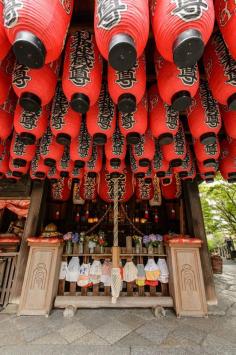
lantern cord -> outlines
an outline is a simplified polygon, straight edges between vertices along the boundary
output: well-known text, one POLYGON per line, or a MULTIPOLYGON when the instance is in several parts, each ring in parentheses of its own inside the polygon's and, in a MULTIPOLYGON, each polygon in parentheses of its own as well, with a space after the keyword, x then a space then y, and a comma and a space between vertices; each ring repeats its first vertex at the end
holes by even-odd
POLYGON ((111 208, 111 205, 109 205, 109 206, 102 217, 99 220, 96 224, 97 225, 92 226, 89 230, 84 233, 84 235, 87 235, 94 231, 102 222, 105 218, 109 212, 111 208))
POLYGON ((125 217, 132 226, 136 232, 142 236, 144 236, 144 235, 133 223, 129 217, 123 205, 124 204, 121 204, 121 208, 125 216, 125 217))
POLYGON ((118 221, 119 207, 118 184, 118 178, 114 178, 116 179, 113 179, 114 183, 114 220, 113 237, 113 246, 118 246, 118 221))

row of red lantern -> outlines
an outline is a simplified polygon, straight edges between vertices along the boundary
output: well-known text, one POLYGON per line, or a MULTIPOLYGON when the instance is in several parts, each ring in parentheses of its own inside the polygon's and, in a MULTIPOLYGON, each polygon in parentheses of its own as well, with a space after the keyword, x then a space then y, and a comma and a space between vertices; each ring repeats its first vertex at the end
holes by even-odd
MULTIPOLYGON (((35 1, 20 0, 16 3, 9 0, 5 0, 4 7, 1 3, 1 10, 4 23, 1 23, 1 46, 2 52, 7 51, 11 45, 20 63, 33 68, 38 68, 57 59, 61 53, 71 18, 74 0, 53 0, 49 2, 47 0, 35 1)), ((213 29, 214 21, 214 9, 212 0, 204 0, 197 4, 185 3, 178 1, 164 0, 158 1, 152 0, 150 4, 151 21, 158 50, 167 61, 174 62, 180 67, 194 65, 200 57, 213 29)), ((111 0, 95 0, 94 27, 97 45, 102 56, 107 59, 113 68, 120 71, 132 68, 138 58, 142 55, 147 43, 149 32, 149 9, 147 0, 120 0, 115 2, 111 0)))

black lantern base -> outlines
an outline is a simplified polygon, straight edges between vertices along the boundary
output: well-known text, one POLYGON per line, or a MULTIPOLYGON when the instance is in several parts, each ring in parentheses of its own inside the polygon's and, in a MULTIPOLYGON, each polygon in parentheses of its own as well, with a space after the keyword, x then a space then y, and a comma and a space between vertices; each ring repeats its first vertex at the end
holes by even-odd
POLYGON ((41 68, 45 64, 46 50, 44 45, 42 41, 36 36, 32 33, 28 31, 21 31, 17 33, 14 43, 12 47, 17 59, 19 63, 27 66, 30 68, 36 68, 34 69, 41 68))
POLYGON ((122 34, 117 34, 113 36, 110 42, 109 47, 108 63, 116 70, 121 71, 128 70, 134 66, 136 62, 137 56, 135 44, 133 40, 129 35, 120 33, 122 34))
POLYGON ((176 39, 173 45, 173 56, 174 62, 178 67, 182 68, 191 66, 195 65, 202 55, 204 51, 204 43, 201 34, 198 30, 190 29, 181 33, 176 39))
POLYGON ((90 101, 88 96, 84 94, 80 93, 77 93, 73 95, 71 99, 70 105, 73 110, 79 113, 84 114, 89 110, 90 105, 90 101))

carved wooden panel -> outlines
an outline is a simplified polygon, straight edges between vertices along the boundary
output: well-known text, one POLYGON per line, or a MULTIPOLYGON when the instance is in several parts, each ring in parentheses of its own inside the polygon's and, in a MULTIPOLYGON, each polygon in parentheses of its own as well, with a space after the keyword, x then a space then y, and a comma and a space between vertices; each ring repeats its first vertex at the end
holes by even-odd
POLYGON ((201 265, 199 251, 199 247, 193 247, 189 246, 174 246, 168 247, 168 254, 171 273, 170 286, 170 290, 174 300, 177 316, 203 316, 207 315, 207 309, 205 292, 201 265))
POLYGON ((62 246, 52 246, 44 244, 45 245, 31 245, 24 281, 18 314, 23 315, 36 315, 47 314, 50 312, 56 294, 58 283, 58 276, 62 251, 62 246))

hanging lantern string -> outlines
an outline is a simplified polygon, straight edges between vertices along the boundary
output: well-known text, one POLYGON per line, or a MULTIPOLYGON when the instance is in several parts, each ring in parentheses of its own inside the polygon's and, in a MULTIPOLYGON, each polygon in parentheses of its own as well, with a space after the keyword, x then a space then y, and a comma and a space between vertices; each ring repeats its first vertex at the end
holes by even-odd
POLYGON ((104 214, 98 221, 96 224, 97 225, 92 226, 89 230, 84 233, 84 235, 87 235, 94 231, 102 222, 105 218, 109 212, 111 208, 111 205, 109 205, 109 206, 104 214))
POLYGON ((144 235, 133 223, 129 217, 123 205, 124 204, 121 204, 121 208, 125 216, 125 217, 132 226, 136 232, 142 236, 144 236, 144 235))
POLYGON ((118 246, 118 224, 119 204, 118 199, 119 201, 118 190, 118 178, 116 178, 112 181, 114 181, 114 220, 113 237, 113 246, 119 247, 118 246))

